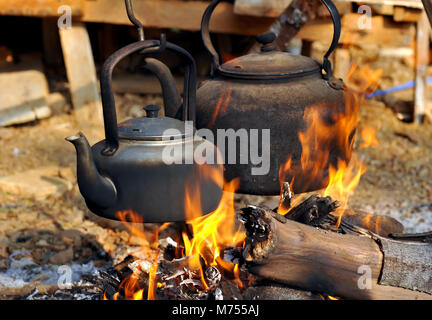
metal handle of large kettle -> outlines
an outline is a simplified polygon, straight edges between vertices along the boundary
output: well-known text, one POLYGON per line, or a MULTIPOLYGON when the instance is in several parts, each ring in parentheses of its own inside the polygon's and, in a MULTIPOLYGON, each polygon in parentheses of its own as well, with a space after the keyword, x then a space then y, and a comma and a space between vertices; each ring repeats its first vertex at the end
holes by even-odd
POLYGON ((184 49, 176 45, 166 41, 164 34, 160 40, 152 40, 138 41, 120 49, 111 55, 105 62, 100 72, 101 96, 102 100, 106 142, 106 146, 101 153, 106 156, 113 155, 117 150, 119 146, 118 126, 114 95, 112 85, 112 74, 115 67, 122 59, 134 53, 149 54, 170 50, 180 55, 184 58, 185 63, 184 87, 183 110, 182 120, 187 121, 195 121, 196 92, 196 73, 197 73, 195 61, 191 55, 184 49))
MULTIPOLYGON (((201 34, 203 43, 207 50, 210 54, 212 58, 212 72, 219 69, 221 63, 219 55, 213 45, 211 40, 209 28, 210 20, 213 13, 217 5, 221 2, 232 2, 232 0, 214 0, 206 9, 203 15, 201 26, 201 34)), ((326 7, 330 13, 334 26, 334 32, 332 41, 330 47, 324 56, 322 68, 325 72, 324 77, 329 78, 332 74, 332 68, 331 63, 329 59, 330 54, 335 50, 339 41, 341 32, 341 21, 339 13, 334 3, 330 0, 320 0, 326 7)))

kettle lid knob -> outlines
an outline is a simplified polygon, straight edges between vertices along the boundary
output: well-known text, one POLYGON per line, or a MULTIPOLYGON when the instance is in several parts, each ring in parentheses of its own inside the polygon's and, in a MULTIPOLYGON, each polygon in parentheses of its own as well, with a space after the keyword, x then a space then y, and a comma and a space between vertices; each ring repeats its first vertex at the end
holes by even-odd
POLYGON ((256 37, 256 39, 260 44, 264 45, 269 44, 275 41, 276 39, 277 38, 275 33, 273 32, 269 32, 267 33, 261 34, 256 37))
POLYGON ((276 39, 277 37, 275 33, 273 32, 269 32, 267 33, 261 34, 256 37, 257 43, 258 41, 261 45, 262 43, 261 51, 263 52, 267 52, 272 51, 276 49, 276 47, 273 43, 276 39))
POLYGON ((157 105, 149 105, 145 107, 144 106, 144 111, 145 110, 147 114, 147 118, 157 118, 161 107, 157 105))

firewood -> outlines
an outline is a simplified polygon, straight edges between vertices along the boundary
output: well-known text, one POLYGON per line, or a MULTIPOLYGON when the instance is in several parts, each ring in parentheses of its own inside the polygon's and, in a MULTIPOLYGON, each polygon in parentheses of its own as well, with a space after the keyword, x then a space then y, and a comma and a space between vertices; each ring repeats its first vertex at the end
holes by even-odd
MULTIPOLYGON (((370 237, 337 233, 317 228, 286 219, 283 223, 276 219, 272 211, 252 206, 242 209, 242 220, 245 225, 247 235, 243 251, 243 255, 248 271, 258 276, 304 290, 327 293, 333 296, 351 299, 432 299, 432 295, 422 292, 396 287, 380 285, 379 281, 383 267, 392 267, 387 265, 383 266, 384 256, 377 242, 370 237)), ((424 269, 429 272, 431 267, 423 265, 424 269)), ((411 288, 417 287, 415 283, 410 283, 411 288)))
POLYGON ((415 288, 417 290, 432 294, 432 269, 431 265, 432 257, 432 243, 399 241, 381 237, 374 235, 374 238, 379 242, 381 250, 384 254, 384 264, 380 278, 379 283, 384 285, 401 287, 410 289, 415 288))
POLYGON ((324 217, 335 211, 340 205, 337 201, 335 201, 330 197, 320 197, 317 195, 312 195, 304 201, 292 209, 286 214, 286 218, 302 223, 310 225, 319 225, 324 217))
POLYGON ((391 234, 399 234, 404 232, 404 228, 402 224, 395 219, 391 217, 383 215, 375 214, 371 212, 367 212, 360 210, 347 210, 343 216, 342 220, 351 224, 371 231, 379 235, 387 237, 391 234))
MULTIPOLYGON (((288 211, 285 217, 291 220, 306 224, 317 226, 321 225, 327 216, 336 210, 341 205, 329 197, 323 197, 313 194, 304 201, 293 208, 290 208, 293 195, 287 182, 283 186, 278 208, 273 211, 277 212, 281 211, 283 212, 288 211)), ((346 209, 342 217, 342 221, 346 222, 351 225, 361 227, 379 235, 387 237, 391 234, 401 234, 405 231, 403 225, 394 218, 387 216, 350 208, 346 209)))
POLYGON ((390 238, 398 240, 415 241, 423 242, 432 243, 432 232, 425 232, 427 233, 412 234, 398 233, 394 233, 390 234, 390 238))
POLYGON ((281 284, 275 283, 263 283, 248 287, 243 294, 243 299, 248 300, 323 300, 319 295, 309 292, 291 288, 281 284))
POLYGON ((278 208, 276 209, 284 211, 287 210, 291 207, 291 201, 293 194, 291 191, 291 190, 290 186, 288 182, 284 182, 282 188, 281 196, 279 202, 278 208))

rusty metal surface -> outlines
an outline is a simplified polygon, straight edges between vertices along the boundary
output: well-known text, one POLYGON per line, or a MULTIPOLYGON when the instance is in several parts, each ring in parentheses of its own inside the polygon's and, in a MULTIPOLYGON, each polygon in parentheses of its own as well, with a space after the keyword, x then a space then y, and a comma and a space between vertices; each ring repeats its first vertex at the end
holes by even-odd
MULTIPOLYGON (((263 130, 270 129, 270 172, 265 175, 252 175, 253 164, 225 163, 225 179, 229 180, 239 177, 241 180, 238 192, 260 195, 276 195, 280 193, 279 169, 288 159, 292 159, 291 169, 285 181, 291 182, 294 176, 293 192, 298 193, 320 189, 327 185, 329 165, 338 168, 338 159, 346 162, 350 158, 352 150, 342 150, 337 144, 338 134, 346 135, 347 141, 353 139, 355 132, 332 132, 333 136, 328 139, 331 143, 320 141, 317 145, 329 153, 328 159, 322 159, 322 154, 313 149, 317 146, 307 146, 311 151, 311 161, 324 162, 324 169, 312 176, 309 169, 302 169, 300 161, 302 150, 298 135, 307 128, 304 118, 306 108, 311 108, 318 113, 321 120, 330 124, 339 115, 345 115, 346 111, 343 81, 332 76, 332 67, 328 57, 336 47, 340 36, 341 24, 339 13, 331 0, 321 0, 329 11, 334 24, 334 31, 332 43, 324 56, 322 65, 310 58, 277 51, 274 43, 276 36, 273 32, 260 35, 256 40, 262 44, 261 52, 249 54, 222 64, 220 56, 211 42, 209 27, 211 16, 217 5, 225 0, 213 0, 204 13, 202 20, 201 33, 203 43, 212 59, 212 79, 201 84, 197 93, 197 128, 210 128, 216 137, 218 129, 248 130, 253 129, 263 130)), ((263 146, 258 143, 258 154, 262 155, 263 146)), ((225 159, 227 159, 229 150, 225 150, 225 159)), ((236 155, 242 150, 238 145, 236 155)))
MULTIPOLYGON (((328 170, 321 171, 321 176, 311 178, 311 172, 301 170, 300 160, 302 149, 298 136, 299 132, 306 130, 306 123, 303 117, 306 108, 314 108, 319 114, 323 121, 330 123, 336 114, 345 114, 346 110, 343 90, 333 89, 318 71, 315 75, 287 81, 275 82, 244 81, 221 78, 209 80, 202 83, 197 93, 197 128, 210 128, 217 137, 217 129, 232 129, 236 131, 240 129, 270 129, 270 174, 260 176, 251 174, 252 164, 225 164, 225 179, 241 178, 239 193, 244 193, 262 195, 280 195, 280 186, 278 175, 280 166, 292 157, 292 173, 286 177, 286 181, 291 182, 292 178, 296 176, 293 187, 293 192, 298 193, 320 189, 326 186, 328 182, 328 170)), ((352 150, 341 150, 337 145, 337 133, 333 132, 334 136, 329 139, 335 143, 322 145, 323 148, 329 148, 329 160, 326 168, 331 164, 337 168, 337 158, 348 161, 352 150)), ((258 152, 262 155, 262 149, 259 143, 258 152)), ((317 154, 312 150, 312 158, 317 154)), ((353 131, 347 134, 354 136, 353 131)), ((323 161, 317 157, 316 161, 323 161)), ((237 148, 237 158, 239 157, 237 148)), ((226 160, 228 155, 226 150, 226 160)))

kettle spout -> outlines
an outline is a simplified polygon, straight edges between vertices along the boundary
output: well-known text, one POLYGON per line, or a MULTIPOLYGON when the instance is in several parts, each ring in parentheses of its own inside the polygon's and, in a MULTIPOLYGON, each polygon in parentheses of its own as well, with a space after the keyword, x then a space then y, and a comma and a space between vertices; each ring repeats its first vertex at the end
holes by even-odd
POLYGON ((98 171, 94 162, 92 152, 87 139, 82 133, 77 133, 79 134, 67 137, 66 140, 72 143, 75 147, 77 155, 77 178, 79 189, 84 198, 92 204, 100 208, 107 208, 111 206, 116 202, 117 194, 116 188, 111 180, 101 175, 98 171))

